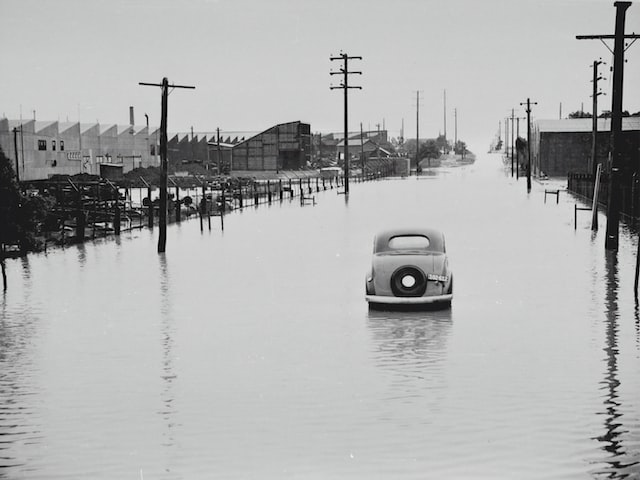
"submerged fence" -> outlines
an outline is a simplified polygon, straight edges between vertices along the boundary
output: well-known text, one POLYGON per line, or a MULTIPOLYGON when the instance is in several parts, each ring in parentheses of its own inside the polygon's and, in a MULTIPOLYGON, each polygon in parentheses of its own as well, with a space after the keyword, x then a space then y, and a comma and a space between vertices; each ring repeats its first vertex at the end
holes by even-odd
MULTIPOLYGON (((119 186, 107 180, 82 181, 69 179, 30 184, 28 194, 45 196, 51 199, 53 206, 35 233, 42 240, 45 250, 48 243, 64 245, 135 229, 154 226, 159 216, 158 187, 150 184, 142 178, 140 186, 119 186)), ((168 184, 168 222, 179 222, 194 216, 199 217, 202 227, 204 218, 211 224, 211 216, 222 216, 234 210, 298 198, 301 205, 315 204, 315 194, 329 190, 344 190, 344 177, 340 175, 310 175, 310 171, 303 176, 268 179, 201 179, 190 177, 188 182, 177 178, 168 184)), ((393 162, 377 162, 375 167, 349 177, 353 183, 377 180, 394 174, 393 162)))
MULTIPOLYGON (((621 214, 637 220, 640 214, 640 179, 635 172, 632 176, 621 179, 619 187, 621 196, 621 214)), ((567 190, 592 202, 594 194, 595 175, 591 174, 577 173, 568 173, 567 190)), ((601 176, 598 196, 599 206, 607 206, 610 182, 608 173, 602 173, 601 176)))

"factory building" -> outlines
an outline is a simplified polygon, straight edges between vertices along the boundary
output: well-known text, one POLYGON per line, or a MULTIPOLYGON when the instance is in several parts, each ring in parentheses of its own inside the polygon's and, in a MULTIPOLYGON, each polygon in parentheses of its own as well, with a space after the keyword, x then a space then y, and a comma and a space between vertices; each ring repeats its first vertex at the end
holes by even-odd
POLYGON ((232 151, 232 171, 267 171, 294 170, 302 168, 308 165, 311 159, 311 136, 310 125, 299 121, 276 125, 256 135, 234 145, 232 151))
MULTIPOLYGON (((576 118, 575 119, 539 120, 533 124, 531 149, 532 155, 532 174, 543 172, 551 176, 565 176, 569 173, 591 173, 595 170, 591 164, 592 146, 592 118, 576 118)), ((640 153, 640 117, 623 117, 622 124, 623 157, 627 159, 631 170, 638 171, 637 160, 640 153)), ((596 163, 607 163, 610 149, 611 129, 611 118, 597 118, 597 136, 596 163)))
POLYGON ((0 118, 0 147, 17 170, 18 178, 22 181, 45 179, 57 174, 75 175, 81 173, 100 175, 102 164, 112 167, 108 170, 120 169, 123 173, 139 167, 159 166, 159 129, 150 132, 147 126, 109 124, 26 120, 12 120, 0 118))

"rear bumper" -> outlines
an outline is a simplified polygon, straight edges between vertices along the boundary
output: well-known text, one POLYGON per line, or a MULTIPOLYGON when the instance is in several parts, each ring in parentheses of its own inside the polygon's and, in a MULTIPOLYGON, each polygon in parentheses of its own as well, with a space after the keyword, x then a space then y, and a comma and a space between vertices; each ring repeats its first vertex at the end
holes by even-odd
POLYGON ((366 299, 368 303, 399 305, 414 305, 440 303, 451 303, 454 294, 445 294, 443 295, 439 295, 416 297, 399 297, 393 296, 371 295, 366 295, 366 299))

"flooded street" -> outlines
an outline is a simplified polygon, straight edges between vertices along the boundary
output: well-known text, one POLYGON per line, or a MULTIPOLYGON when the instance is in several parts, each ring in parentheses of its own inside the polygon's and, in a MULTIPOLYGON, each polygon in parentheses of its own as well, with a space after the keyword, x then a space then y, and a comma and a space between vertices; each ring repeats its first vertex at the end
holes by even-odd
POLYGON ((535 182, 527 195, 525 179, 513 180, 498 155, 481 154, 474 165, 435 169, 421 177, 352 184, 349 200, 332 190, 316 194, 317 205, 301 207, 295 198, 226 215, 223 233, 217 217, 202 234, 197 218, 168 228, 166 255, 156 253, 157 231, 144 230, 7 262, 9 291, 0 299, 0 478, 59 479, 226 479, 519 478, 638 478, 640 471, 640 319, 633 293, 636 236, 622 227, 618 255, 604 252, 605 216, 600 216, 600 230, 592 235, 589 212, 578 212, 578 228, 574 231, 574 198, 565 192, 544 202, 545 185, 535 182), (373 237, 380 228, 410 225, 442 228, 455 277, 454 301, 450 310, 419 312, 370 311, 364 298, 364 281, 371 257, 373 237))

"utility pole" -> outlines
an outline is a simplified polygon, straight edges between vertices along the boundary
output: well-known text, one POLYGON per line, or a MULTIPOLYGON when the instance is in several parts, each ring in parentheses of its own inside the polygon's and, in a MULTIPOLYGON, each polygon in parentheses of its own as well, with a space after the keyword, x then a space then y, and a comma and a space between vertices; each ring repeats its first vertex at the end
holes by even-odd
POLYGON ((519 132, 519 126, 520 120, 523 120, 527 118, 525 117, 516 117, 516 180, 520 179, 519 178, 519 150, 517 147, 517 141, 520 137, 519 132))
POLYGON ((444 121, 444 136, 445 142, 447 139, 447 133, 446 129, 447 125, 446 116, 446 89, 444 90, 443 101, 444 121))
POLYGON ((457 108, 454 108, 454 149, 456 148, 457 144, 457 108))
POLYGON ((511 118, 511 175, 513 178, 514 174, 514 118, 515 120, 514 114, 514 110, 512 107, 511 118))
POLYGON ((607 221, 605 249, 617 251, 618 247, 621 194, 620 190, 621 170, 629 166, 623 165, 622 150, 622 113, 624 58, 625 46, 624 41, 628 38, 636 40, 640 35, 624 35, 626 11, 631 5, 630 1, 617 1, 613 3, 616 8, 615 35, 579 35, 575 37, 579 40, 586 39, 614 39, 613 55, 614 59, 613 70, 613 84, 611 118, 611 161, 609 179, 609 196, 607 204, 607 221))
POLYGON ((361 74, 363 73, 358 71, 354 72, 348 72, 348 60, 355 59, 362 60, 362 56, 349 56, 345 53, 340 53, 339 56, 334 57, 330 57, 330 61, 343 60, 343 67, 338 71, 331 71, 329 75, 343 75, 343 82, 338 86, 331 86, 330 89, 344 89, 344 157, 344 179, 345 195, 349 195, 349 161, 348 138, 348 91, 350 88, 355 89, 362 89, 362 86, 348 86, 348 75, 353 74, 361 74))
POLYGON ((528 97, 526 103, 520 103, 520 105, 526 105, 527 121, 527 151, 528 155, 527 164, 527 192, 529 193, 531 190, 531 120, 530 122, 531 105, 537 105, 537 102, 531 102, 528 97))
POLYGON ((420 104, 419 91, 416 91, 416 172, 418 172, 419 164, 419 106, 420 104))
POLYGON ((508 152, 509 145, 509 127, 508 123, 509 121, 509 117, 505 117, 504 124, 505 124, 504 133, 505 133, 504 150, 506 156, 508 159, 509 151, 508 152))
POLYGON ((169 86, 173 89, 176 88, 195 89, 195 86, 169 85, 168 78, 164 77, 161 84, 139 82, 139 85, 161 87, 161 106, 160 147, 161 163, 160 186, 159 223, 158 253, 164 253, 166 249, 167 206, 167 126, 168 102, 169 86))
POLYGON ((13 128, 14 140, 14 148, 16 157, 15 158, 16 180, 19 184, 20 181, 19 166, 18 148, 17 143, 17 128, 15 127, 13 128))
POLYGON ((591 161, 591 170, 595 178, 597 167, 597 133, 598 129, 597 124, 597 97, 604 92, 598 92, 598 87, 597 85, 598 81, 604 78, 598 75, 598 66, 604 62, 600 60, 593 62, 593 74, 592 113, 592 138, 591 161))
POLYGON ((216 130, 217 146, 217 174, 222 176, 223 172, 223 164, 220 145, 220 131, 219 126, 216 130))

